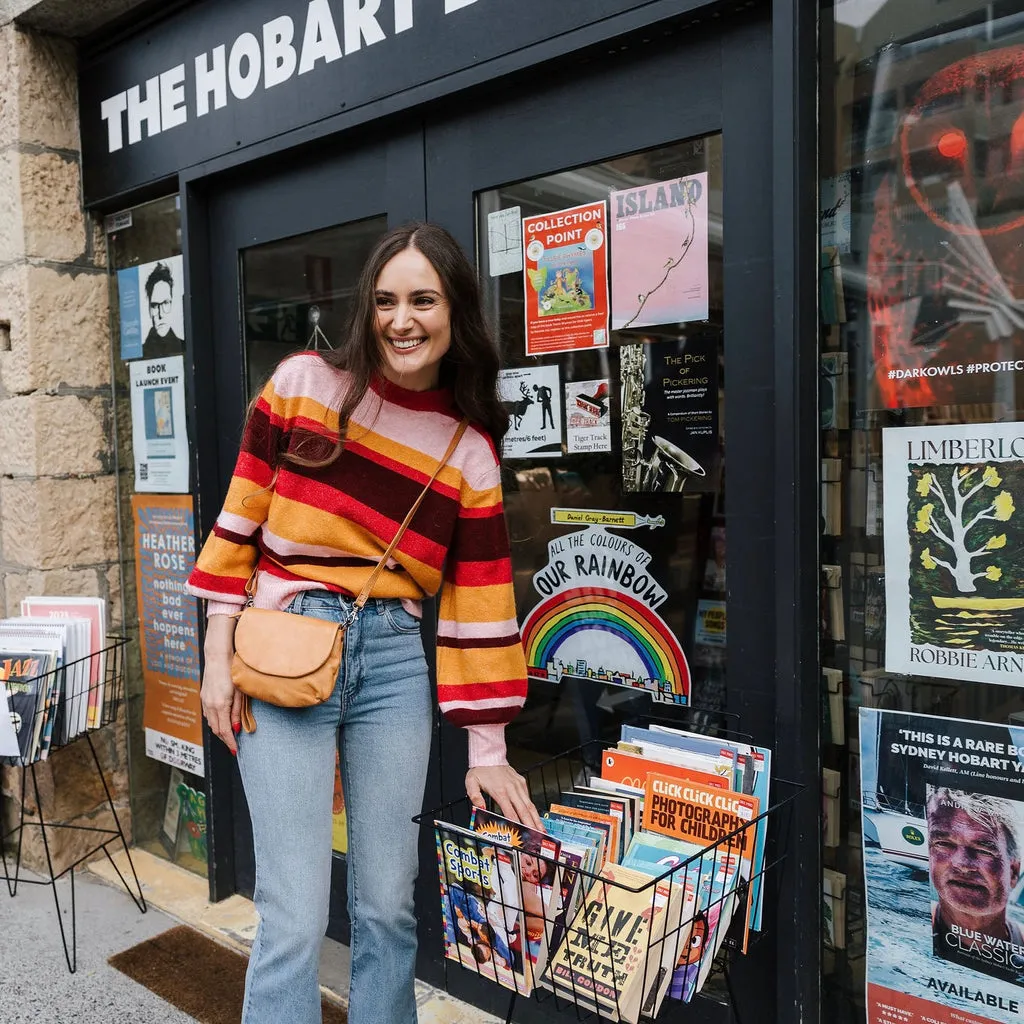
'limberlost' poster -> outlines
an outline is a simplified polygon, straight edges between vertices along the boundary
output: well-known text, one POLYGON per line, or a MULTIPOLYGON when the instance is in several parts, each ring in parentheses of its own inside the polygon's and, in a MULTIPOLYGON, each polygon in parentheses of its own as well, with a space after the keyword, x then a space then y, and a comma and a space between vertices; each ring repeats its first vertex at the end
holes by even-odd
POLYGON ((709 303, 708 270, 708 177, 705 173, 611 193, 612 330, 704 320, 708 318, 709 303))
POLYGON ((1024 728, 864 708, 860 712, 861 785, 867 927, 867 1024, 1016 1024, 1024 1007, 1024 908, 1021 904, 1021 851, 1024 845, 1024 728))
POLYGON ((185 592, 185 582, 192 569, 196 555, 192 496, 160 496, 134 495, 132 501, 135 524, 136 581, 139 603, 140 643, 145 694, 143 718, 148 756, 201 776, 204 771, 198 635, 197 602, 185 592))
POLYGON ((886 429, 883 433, 886 596, 886 671, 1024 686, 1024 528, 1024 423, 987 423, 886 429))
POLYGON ((606 204, 602 201, 523 219, 524 283, 526 334, 526 356, 606 347, 608 343, 608 301, 606 204))

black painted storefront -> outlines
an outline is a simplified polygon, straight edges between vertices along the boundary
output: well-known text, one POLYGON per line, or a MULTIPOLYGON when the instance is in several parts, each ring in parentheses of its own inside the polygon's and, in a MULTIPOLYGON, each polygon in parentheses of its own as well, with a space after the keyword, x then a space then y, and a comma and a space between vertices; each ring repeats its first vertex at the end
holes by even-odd
MULTIPOLYGON (((84 186, 87 204, 105 214, 159 194, 180 193, 187 288, 187 360, 199 533, 205 537, 219 509, 234 461, 248 390, 239 309, 240 253, 250 247, 374 216, 391 224, 428 217, 451 229, 470 253, 477 249, 474 197, 486 190, 703 135, 722 134, 727 468, 729 544, 729 706, 757 743, 775 747, 775 774, 816 786, 818 755, 817 639, 816 35, 815 7, 795 0, 716 4, 684 0, 516 0, 385 0, 384 4, 291 0, 204 0, 95 44, 83 55, 80 80, 84 186), (235 76, 206 78, 208 109, 202 115, 195 60, 215 73, 221 44, 227 70, 236 44, 235 76), (323 22, 308 28, 327 9, 338 33, 336 51, 323 22), (253 64, 254 44, 262 66, 257 82, 253 64)), ((818 1019, 820 979, 818 812, 813 799, 796 804, 783 869, 770 878, 766 908, 768 936, 732 973, 742 1020, 761 1022, 818 1019)), ((236 768, 223 746, 207 741, 211 898, 252 889, 251 840, 236 768)), ((441 949, 432 836, 423 836, 420 889, 420 977, 492 1012, 505 1012, 502 994, 455 967, 446 971, 441 949)), ((465 742, 444 725, 437 734, 426 807, 457 797, 465 768, 465 742)), ((663 1009, 664 1020, 729 1020, 722 1006, 701 1002, 663 1009)), ((345 938, 344 860, 336 857, 330 934, 345 938)), ((533 1003, 520 1005, 516 1020, 567 1019, 533 1003)))

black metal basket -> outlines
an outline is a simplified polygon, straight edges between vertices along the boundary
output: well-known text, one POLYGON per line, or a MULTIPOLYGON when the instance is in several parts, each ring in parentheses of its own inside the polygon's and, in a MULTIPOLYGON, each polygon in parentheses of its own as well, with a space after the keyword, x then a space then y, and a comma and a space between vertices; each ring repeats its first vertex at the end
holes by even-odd
MULTIPOLYGON (((755 880, 783 864, 792 802, 807 787, 775 778, 770 805, 751 820, 720 838, 686 861, 671 863, 656 877, 633 877, 616 865, 601 873, 572 868, 544 853, 531 853, 530 872, 558 895, 528 909, 520 879, 522 850, 516 843, 467 830, 472 809, 466 797, 417 816, 416 824, 433 829, 439 855, 439 878, 446 958, 510 990, 509 1021, 517 996, 528 996, 574 1011, 578 1019, 632 1023, 656 1019, 664 1003, 689 1001, 710 976, 727 970, 728 963, 764 932, 748 931, 749 898, 755 880), (744 872, 742 850, 755 848, 755 836, 761 827, 772 831, 772 857, 744 872), (566 908, 565 902, 577 890, 583 897, 578 906, 566 908)), ((605 743, 593 741, 534 766, 526 774, 533 802, 544 809, 576 785, 587 785, 597 773, 605 743)))

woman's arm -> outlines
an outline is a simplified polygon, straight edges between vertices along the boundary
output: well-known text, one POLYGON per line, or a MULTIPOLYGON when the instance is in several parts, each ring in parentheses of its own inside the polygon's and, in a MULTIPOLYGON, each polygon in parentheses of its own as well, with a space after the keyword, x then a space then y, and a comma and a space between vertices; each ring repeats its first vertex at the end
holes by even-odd
POLYGON ((233 638, 237 620, 233 615, 215 614, 208 617, 204 649, 205 665, 201 691, 201 700, 203 711, 213 733, 225 743, 233 754, 237 753, 236 736, 241 726, 241 693, 234 687, 231 676, 231 662, 234 651, 233 638))

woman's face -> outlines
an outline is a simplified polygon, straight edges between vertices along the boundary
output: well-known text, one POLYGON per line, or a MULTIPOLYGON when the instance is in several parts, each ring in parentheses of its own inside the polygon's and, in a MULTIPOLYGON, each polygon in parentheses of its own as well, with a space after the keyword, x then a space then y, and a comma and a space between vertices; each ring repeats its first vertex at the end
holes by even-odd
POLYGON ((390 381, 408 389, 420 391, 436 387, 439 379, 441 360, 451 345, 450 308, 439 277, 428 259, 416 249, 408 248, 394 256, 383 268, 375 285, 376 333, 382 355, 384 376, 390 381))
POLYGON ((523 881, 529 884, 539 884, 542 880, 544 872, 544 867, 540 859, 528 854, 522 853, 520 857, 521 876, 523 881))

